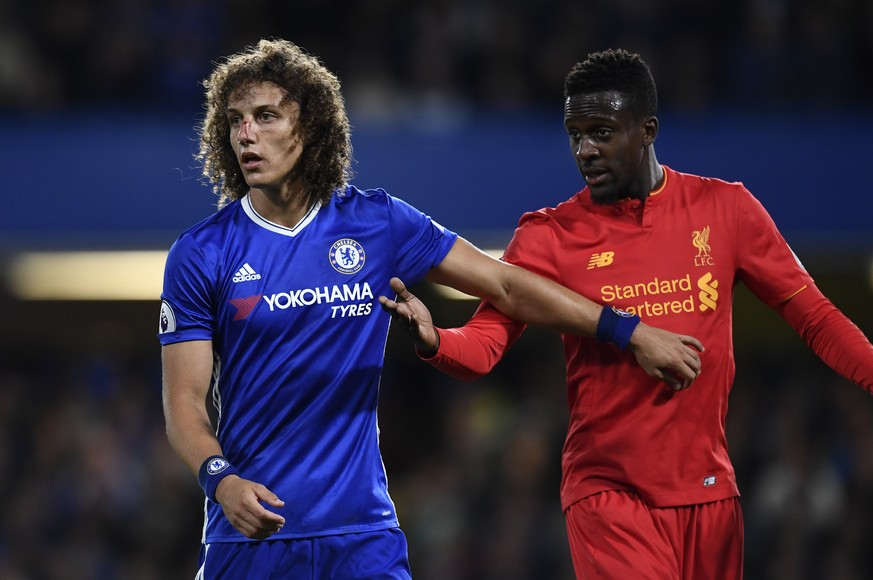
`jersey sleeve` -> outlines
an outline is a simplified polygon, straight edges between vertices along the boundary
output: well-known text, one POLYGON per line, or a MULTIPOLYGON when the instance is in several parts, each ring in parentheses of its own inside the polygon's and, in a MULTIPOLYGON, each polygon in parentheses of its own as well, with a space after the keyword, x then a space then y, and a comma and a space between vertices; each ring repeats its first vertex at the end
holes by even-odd
POLYGON ((209 262, 192 236, 184 234, 174 243, 169 252, 165 266, 162 299, 161 318, 158 337, 162 345, 193 340, 208 340, 212 338, 214 325, 211 284, 213 277, 208 274, 209 262))
POLYGON ((435 356, 423 359, 439 370, 457 379, 471 381, 489 373, 525 330, 526 324, 511 319, 487 302, 482 302, 472 318, 462 327, 447 329, 437 329, 440 337, 440 346, 435 356))
POLYGON ((391 238, 394 242, 397 269, 394 274, 410 285, 420 282, 430 270, 439 265, 449 252, 457 238, 457 234, 445 228, 432 219, 404 201, 386 194, 391 238))
POLYGON ((519 266, 561 284, 561 278, 555 258, 558 254, 554 234, 550 224, 550 218, 542 211, 525 213, 521 218, 512 239, 508 245, 503 258, 506 262, 519 266))
POLYGON ((736 244, 737 244, 737 266, 738 278, 766 305, 773 307, 783 302, 814 282, 779 231, 768 213, 759 201, 743 187, 738 195, 736 244))
POLYGON ((861 330, 844 315, 831 301, 827 299, 815 285, 811 285, 775 308, 776 310, 807 343, 820 359, 836 372, 873 394, 873 346, 861 330))

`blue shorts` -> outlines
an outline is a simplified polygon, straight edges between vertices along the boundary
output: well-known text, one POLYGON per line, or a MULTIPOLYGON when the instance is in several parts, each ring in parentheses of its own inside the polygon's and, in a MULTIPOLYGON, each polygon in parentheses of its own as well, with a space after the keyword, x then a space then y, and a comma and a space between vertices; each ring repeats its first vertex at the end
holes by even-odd
POLYGON ((406 538, 399 527, 368 532, 290 540, 267 540, 247 542, 205 544, 201 548, 196 580, 290 579, 301 580, 411 580, 406 538))

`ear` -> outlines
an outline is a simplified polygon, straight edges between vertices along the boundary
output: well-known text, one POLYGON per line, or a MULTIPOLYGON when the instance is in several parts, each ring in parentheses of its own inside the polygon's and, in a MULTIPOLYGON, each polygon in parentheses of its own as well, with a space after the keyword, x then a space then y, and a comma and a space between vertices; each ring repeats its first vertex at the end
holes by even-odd
POLYGON ((658 133, 659 123, 657 117, 653 116, 645 120, 643 127, 644 134, 643 138, 645 147, 651 145, 655 142, 658 133))

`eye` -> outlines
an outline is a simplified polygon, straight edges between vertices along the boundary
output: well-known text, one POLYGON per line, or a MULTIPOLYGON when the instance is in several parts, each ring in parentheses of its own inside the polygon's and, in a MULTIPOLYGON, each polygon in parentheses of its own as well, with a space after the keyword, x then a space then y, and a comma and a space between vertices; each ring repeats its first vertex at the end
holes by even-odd
POLYGON ((241 122, 241 117, 237 115, 233 115, 228 117, 228 122, 231 127, 235 127, 239 125, 241 122))
POLYGON ((569 129, 571 130, 568 130, 568 134, 569 138, 573 141, 579 141, 581 138, 581 133, 577 130, 573 129, 569 129))
POLYGON ((258 119, 261 122, 269 122, 277 118, 276 114, 272 112, 265 111, 259 114, 258 119))

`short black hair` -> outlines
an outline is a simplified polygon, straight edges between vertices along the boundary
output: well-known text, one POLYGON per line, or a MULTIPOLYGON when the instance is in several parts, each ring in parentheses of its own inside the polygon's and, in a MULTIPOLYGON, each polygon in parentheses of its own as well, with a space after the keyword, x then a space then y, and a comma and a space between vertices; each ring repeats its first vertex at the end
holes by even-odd
POLYGON ((658 101, 656 85, 649 67, 639 54, 631 53, 623 49, 608 49, 601 52, 590 53, 585 60, 574 65, 566 77, 564 84, 564 99, 578 95, 600 92, 615 91, 628 97, 635 114, 640 118, 656 116, 658 107, 658 101))

